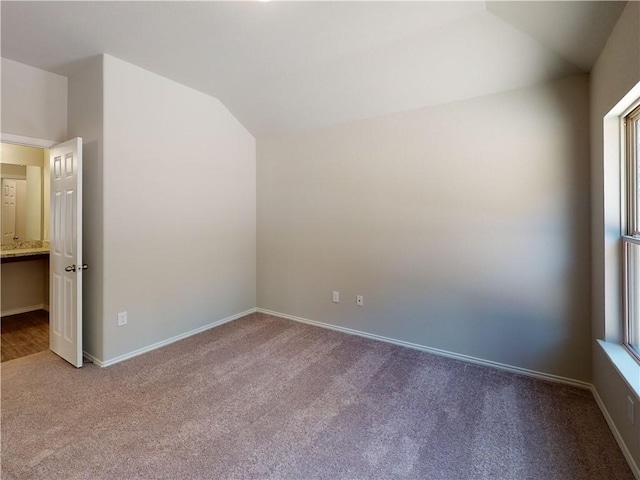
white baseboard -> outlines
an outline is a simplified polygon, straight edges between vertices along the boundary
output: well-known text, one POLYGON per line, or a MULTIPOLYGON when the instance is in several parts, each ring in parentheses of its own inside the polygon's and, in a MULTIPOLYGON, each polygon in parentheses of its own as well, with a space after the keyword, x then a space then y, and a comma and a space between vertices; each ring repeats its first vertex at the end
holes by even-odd
POLYGON ((252 308, 245 311, 211 323, 204 326, 170 338, 122 355, 106 360, 100 360, 84 351, 83 354, 86 358, 90 360, 96 365, 102 367, 110 366, 148 352, 162 347, 197 334, 237 319, 256 312, 256 308, 252 308))
POLYGON ((101 367, 106 366, 102 364, 104 363, 98 359, 85 351, 83 351, 83 357, 89 360, 89 361, 97 366, 101 367))
POLYGON ((23 307, 9 310, 5 310, 0 313, 0 317, 2 317, 19 314, 26 313, 43 309, 44 310, 49 311, 48 307, 43 304, 34 305, 25 307, 23 307))
POLYGON ((598 392, 596 388, 592 384, 591 390, 594 397, 617 443, 629 465, 636 479, 640 480, 640 470, 627 446, 617 428, 598 392))
POLYGON ((320 327, 367 338, 410 348, 431 353, 437 355, 464 361, 470 363, 491 367, 510 372, 553 382, 571 385, 581 388, 590 390, 592 386, 590 383, 569 378, 509 365, 435 348, 387 337, 339 326, 316 321, 268 310, 257 308, 257 312, 275 316, 320 327))

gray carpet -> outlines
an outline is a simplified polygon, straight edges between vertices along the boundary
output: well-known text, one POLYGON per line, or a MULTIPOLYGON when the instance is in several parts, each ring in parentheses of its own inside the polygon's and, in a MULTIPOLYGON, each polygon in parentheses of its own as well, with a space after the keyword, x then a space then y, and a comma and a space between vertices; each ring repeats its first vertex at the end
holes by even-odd
POLYGON ((48 351, 2 364, 2 479, 323 479, 564 479, 634 479, 590 392, 536 380, 399 347, 266 316, 255 314, 103 370, 90 364, 77 371, 48 351))

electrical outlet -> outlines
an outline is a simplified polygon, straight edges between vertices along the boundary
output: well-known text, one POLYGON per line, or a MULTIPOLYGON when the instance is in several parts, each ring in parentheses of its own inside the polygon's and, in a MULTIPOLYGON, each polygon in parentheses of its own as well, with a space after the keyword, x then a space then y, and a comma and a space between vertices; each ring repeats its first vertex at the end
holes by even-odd
POLYGON ((119 312, 117 316, 118 327, 119 326, 123 326, 127 324, 127 312, 125 311, 123 312, 119 312))
POLYGON ((362 295, 357 295, 356 302, 357 306, 364 306, 364 300, 362 295))
POLYGON ((628 402, 627 403, 627 412, 628 418, 632 426, 635 422, 635 407, 633 399, 629 396, 627 398, 628 402))
POLYGON ((340 299, 339 297, 340 295, 338 291, 333 291, 332 297, 332 301, 335 303, 339 303, 340 299))

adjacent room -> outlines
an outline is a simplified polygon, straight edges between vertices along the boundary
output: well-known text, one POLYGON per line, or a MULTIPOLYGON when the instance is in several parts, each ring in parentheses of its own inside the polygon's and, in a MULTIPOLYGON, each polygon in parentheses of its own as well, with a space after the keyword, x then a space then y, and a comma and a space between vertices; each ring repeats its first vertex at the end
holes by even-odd
POLYGON ((49 294, 49 167, 49 151, 46 149, 3 143, 1 148, 0 171, 3 195, 1 232, 2 236, 1 252, 2 300, 1 322, 2 332, 2 362, 48 350, 49 344, 48 298, 49 294))
POLYGON ((1 2, 2 280, 2 477, 8 479, 238 478, 273 479, 640 479, 640 187, 640 1, 247 2, 36 2, 1 2))

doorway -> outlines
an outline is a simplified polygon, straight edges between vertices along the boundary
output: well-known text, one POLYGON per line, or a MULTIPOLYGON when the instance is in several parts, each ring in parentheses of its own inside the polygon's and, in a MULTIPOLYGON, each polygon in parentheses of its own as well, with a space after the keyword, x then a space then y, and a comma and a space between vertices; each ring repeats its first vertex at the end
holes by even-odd
POLYGON ((0 146, 2 153, 0 160, 0 173, 2 189, 2 240, 0 246, 0 267, 2 276, 0 333, 3 362, 49 349, 49 218, 50 206, 49 149, 2 142, 0 146))
MULTIPOLYGON (((82 138, 78 137, 59 143, 8 134, 1 134, 2 160, 9 160, 14 149, 25 147, 39 149, 49 148, 48 161, 42 150, 42 167, 45 173, 41 174, 42 182, 41 212, 50 212, 49 219, 43 217, 40 222, 40 231, 48 240, 27 239, 24 243, 18 238, 5 235, 9 240, 5 248, 0 248, 3 258, 1 264, 34 260, 17 257, 45 255, 50 261, 43 263, 49 271, 46 276, 49 286, 41 290, 48 295, 50 307, 49 324, 49 349, 77 368, 83 366, 82 333, 82 274, 89 266, 83 262, 82 250, 82 138), (49 203, 44 202, 49 197, 49 203)), ((22 293, 15 282, 9 282, 18 294, 22 293)), ((21 159, 13 162, 20 165, 26 161, 21 159)), ((6 309, 6 298, 1 306, 6 309)))

